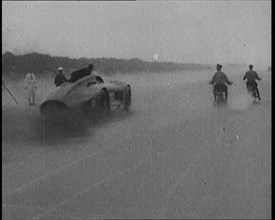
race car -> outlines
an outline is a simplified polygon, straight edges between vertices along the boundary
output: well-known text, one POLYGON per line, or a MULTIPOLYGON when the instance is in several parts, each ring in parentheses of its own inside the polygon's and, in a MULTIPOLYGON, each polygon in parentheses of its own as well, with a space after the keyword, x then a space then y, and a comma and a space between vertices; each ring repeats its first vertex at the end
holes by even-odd
POLYGON ((61 86, 59 86, 53 89, 42 103, 39 108, 40 113, 45 116, 49 115, 53 115, 59 112, 70 111, 76 112, 82 114, 89 115, 97 113, 105 114, 112 110, 122 107, 125 111, 129 111, 131 103, 131 88, 129 84, 123 82, 117 81, 105 81, 98 75, 90 74, 73 81, 64 82, 61 86))

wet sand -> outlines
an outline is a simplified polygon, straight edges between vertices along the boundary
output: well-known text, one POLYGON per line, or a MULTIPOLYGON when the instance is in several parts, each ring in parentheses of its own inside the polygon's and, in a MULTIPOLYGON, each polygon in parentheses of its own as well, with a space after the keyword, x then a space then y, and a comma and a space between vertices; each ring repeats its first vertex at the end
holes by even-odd
MULTIPOLYGON (((129 113, 117 111, 100 121, 80 129, 76 126, 44 124, 38 112, 38 105, 29 107, 26 102, 26 96, 21 86, 22 81, 7 83, 21 103, 17 106, 6 93, 2 91, 2 219, 91 219, 114 218, 258 218, 271 218, 271 74, 263 71, 258 73, 263 79, 258 83, 262 101, 253 105, 246 95, 246 89, 241 75, 235 70, 225 71, 234 83, 229 89, 228 106, 213 106, 212 88, 208 83, 213 73, 210 71, 163 74, 118 75, 114 78, 130 83, 132 87, 133 104, 129 113)), ((37 100, 39 104, 52 85, 49 79, 40 79, 37 100)))

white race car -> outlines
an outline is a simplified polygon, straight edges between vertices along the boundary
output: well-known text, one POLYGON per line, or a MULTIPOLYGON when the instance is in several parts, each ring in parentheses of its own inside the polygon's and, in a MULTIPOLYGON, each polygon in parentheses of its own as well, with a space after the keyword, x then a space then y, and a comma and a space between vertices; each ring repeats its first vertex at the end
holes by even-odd
POLYGON ((131 88, 129 84, 123 82, 117 81, 104 81, 100 76, 92 74, 88 75, 80 78, 73 82, 68 81, 57 87, 53 90, 50 93, 42 103, 39 108, 41 114, 45 116, 49 115, 53 115, 64 110, 70 110, 76 111, 81 114, 88 114, 97 112, 102 113, 106 113, 114 109, 122 107, 125 111, 129 111, 131 103, 131 88))

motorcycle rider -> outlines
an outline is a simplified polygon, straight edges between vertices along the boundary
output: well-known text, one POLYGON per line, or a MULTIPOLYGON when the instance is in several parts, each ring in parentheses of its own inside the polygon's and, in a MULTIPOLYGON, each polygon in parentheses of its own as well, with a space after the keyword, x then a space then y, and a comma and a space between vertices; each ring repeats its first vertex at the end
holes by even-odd
POLYGON ((249 66, 249 69, 245 74, 243 78, 243 80, 247 79, 246 85, 247 87, 247 91, 249 86, 252 86, 252 88, 255 88, 256 94, 257 98, 258 96, 259 101, 261 100, 259 92, 258 87, 256 80, 257 78, 257 80, 261 80, 261 79, 258 75, 253 69, 253 65, 251 63, 249 66))
POLYGON ((215 101, 216 103, 216 91, 220 91, 225 92, 225 101, 227 101, 228 93, 228 89, 225 83, 229 84, 227 85, 232 85, 233 81, 232 83, 228 78, 226 74, 221 71, 222 65, 218 64, 217 63, 216 69, 217 67, 217 71, 214 75, 212 79, 209 83, 213 85, 213 93, 215 101))

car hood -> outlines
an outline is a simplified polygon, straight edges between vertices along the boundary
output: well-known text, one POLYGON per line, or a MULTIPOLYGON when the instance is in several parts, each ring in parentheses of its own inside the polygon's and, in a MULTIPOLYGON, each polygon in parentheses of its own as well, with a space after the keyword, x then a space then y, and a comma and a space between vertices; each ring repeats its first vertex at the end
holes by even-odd
POLYGON ((68 92, 72 89, 73 85, 74 84, 67 83, 63 83, 62 85, 51 90, 44 101, 44 102, 50 100, 55 100, 64 101, 64 98, 68 92))

